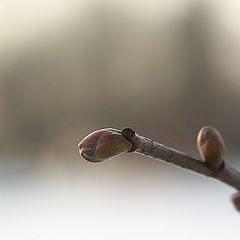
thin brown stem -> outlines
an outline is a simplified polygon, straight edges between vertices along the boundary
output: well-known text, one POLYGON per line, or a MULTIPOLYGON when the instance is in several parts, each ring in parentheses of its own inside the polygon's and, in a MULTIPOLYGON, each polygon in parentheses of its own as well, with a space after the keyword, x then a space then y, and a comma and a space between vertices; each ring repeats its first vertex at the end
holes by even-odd
POLYGON ((122 130, 122 134, 131 142, 133 146, 130 152, 134 152, 155 158, 155 159, 167 162, 192 171, 203 175, 217 179, 239 190, 240 190, 240 173, 226 164, 223 164, 221 168, 217 171, 210 169, 207 164, 199 160, 195 159, 191 157, 186 154, 171 148, 165 146, 152 140, 137 134, 130 128, 126 128, 122 130))

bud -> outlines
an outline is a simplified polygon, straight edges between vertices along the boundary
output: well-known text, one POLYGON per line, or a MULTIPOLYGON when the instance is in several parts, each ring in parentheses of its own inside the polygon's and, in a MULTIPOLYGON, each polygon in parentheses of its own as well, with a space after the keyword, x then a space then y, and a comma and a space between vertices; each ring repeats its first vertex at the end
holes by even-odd
POLYGON ((215 128, 207 126, 205 126, 199 131, 197 139, 197 146, 200 154, 202 158, 207 164, 210 168, 217 171, 223 162, 223 158, 225 150, 225 146, 222 138, 220 134, 215 128))
POLYGON ((235 207, 239 212, 240 210, 240 192, 236 192, 238 193, 233 194, 231 198, 232 201, 235 207))
POLYGON ((78 144, 79 152, 82 157, 88 161, 93 162, 101 162, 112 157, 128 151, 132 148, 132 144, 122 135, 121 131, 115 129, 109 128, 105 129, 98 130, 92 133, 87 136, 78 144))

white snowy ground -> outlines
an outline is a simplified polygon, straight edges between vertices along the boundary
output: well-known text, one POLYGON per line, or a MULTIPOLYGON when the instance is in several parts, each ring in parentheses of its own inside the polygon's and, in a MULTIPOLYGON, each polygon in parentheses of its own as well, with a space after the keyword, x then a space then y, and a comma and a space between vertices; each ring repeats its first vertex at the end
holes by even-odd
POLYGON ((141 157, 134 159, 128 158, 120 158, 101 164, 94 165, 77 158, 72 161, 65 159, 50 161, 46 159, 39 159, 32 161, 21 159, 14 160, 7 158, 0 160, 0 239, 9 240, 77 240, 82 239, 86 240, 99 239, 105 240, 120 239, 162 239, 166 240, 175 239, 211 239, 226 240, 239 235, 240 214, 235 211, 229 199, 234 190, 227 186, 210 179, 190 173, 174 167, 141 157))

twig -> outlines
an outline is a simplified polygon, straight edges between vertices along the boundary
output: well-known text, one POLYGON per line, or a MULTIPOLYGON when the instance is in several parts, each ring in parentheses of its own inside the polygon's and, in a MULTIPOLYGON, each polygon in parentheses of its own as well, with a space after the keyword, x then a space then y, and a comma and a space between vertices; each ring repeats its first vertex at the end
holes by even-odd
POLYGON ((223 160, 223 156, 225 148, 223 140, 220 134, 216 129, 207 126, 201 129, 199 133, 197 142, 199 151, 204 161, 199 160, 191 157, 186 154, 171 148, 165 146, 152 140, 137 134, 130 128, 125 128, 120 131, 115 129, 110 128, 98 130, 85 137, 78 145, 79 151, 81 156, 88 161, 97 163, 126 152, 132 152, 149 156, 158 160, 167 162, 203 175, 217 179, 222 182, 231 186, 239 191, 232 196, 232 201, 239 212, 240 210, 240 173, 226 164, 223 160))
POLYGON ((158 160, 173 164, 175 165, 192 171, 206 176, 215 178, 239 190, 240 190, 240 173, 226 164, 224 164, 220 170, 216 172, 211 169, 203 162, 199 160, 195 159, 191 157, 186 154, 171 148, 165 146, 152 140, 142 136, 135 134, 131 133, 132 129, 128 128, 123 129, 123 134, 133 145, 133 150, 129 151, 134 152, 144 155, 149 156, 158 160))

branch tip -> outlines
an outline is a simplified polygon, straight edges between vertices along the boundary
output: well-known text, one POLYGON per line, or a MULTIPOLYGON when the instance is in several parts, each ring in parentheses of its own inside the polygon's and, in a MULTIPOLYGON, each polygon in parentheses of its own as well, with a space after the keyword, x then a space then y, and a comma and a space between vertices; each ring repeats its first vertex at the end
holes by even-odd
MULTIPOLYGON (((134 152, 160 160, 164 161, 206 176, 214 178, 233 187, 239 191, 240 191, 240 173, 231 167, 223 161, 224 151, 225 153, 225 146, 222 138, 219 132, 214 128, 208 126, 201 129, 198 135, 197 144, 199 151, 203 161, 193 158, 184 153, 168 147, 145 137, 136 134, 134 130, 128 127, 126 127, 121 130, 113 129, 111 128, 101 129, 94 132, 85 137, 78 145, 80 155, 87 160, 91 162, 100 162, 126 152, 134 152)), ((240 212, 240 192, 236 192, 231 198, 237 210, 240 212)))

